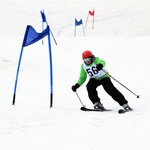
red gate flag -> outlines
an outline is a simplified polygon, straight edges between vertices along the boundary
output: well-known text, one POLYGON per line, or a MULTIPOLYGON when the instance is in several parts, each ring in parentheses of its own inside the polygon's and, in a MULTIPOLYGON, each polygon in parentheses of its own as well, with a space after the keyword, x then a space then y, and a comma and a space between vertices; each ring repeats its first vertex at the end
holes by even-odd
POLYGON ((95 14, 95 10, 91 11, 89 10, 86 21, 85 25, 85 29, 86 28, 89 17, 90 14, 93 18, 92 24, 92 28, 94 28, 94 20, 95 14))
POLYGON ((91 12, 90 10, 89 13, 92 17, 93 15, 94 17, 94 10, 91 12))

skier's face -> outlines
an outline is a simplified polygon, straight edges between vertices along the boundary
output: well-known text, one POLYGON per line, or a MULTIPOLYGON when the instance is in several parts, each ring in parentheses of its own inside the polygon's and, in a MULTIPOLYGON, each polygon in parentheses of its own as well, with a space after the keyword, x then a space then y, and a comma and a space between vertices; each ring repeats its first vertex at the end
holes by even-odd
POLYGON ((92 58, 90 56, 89 58, 85 58, 83 59, 84 63, 88 65, 92 63, 92 58))

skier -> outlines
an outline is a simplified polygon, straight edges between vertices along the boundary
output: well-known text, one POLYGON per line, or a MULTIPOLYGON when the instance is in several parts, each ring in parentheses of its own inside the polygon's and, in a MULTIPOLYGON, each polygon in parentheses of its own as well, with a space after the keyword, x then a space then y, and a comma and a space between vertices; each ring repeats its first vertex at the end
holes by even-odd
POLYGON ((115 101, 119 103, 120 106, 123 106, 123 109, 127 111, 127 110, 131 110, 133 109, 129 107, 128 102, 125 98, 120 91, 118 91, 111 81, 106 69, 105 70, 105 65, 106 65, 105 61, 94 56, 91 51, 87 50, 85 50, 82 54, 83 64, 81 65, 80 76, 76 84, 71 87, 74 93, 83 83, 84 83, 87 77, 87 73, 89 77, 90 78, 86 86, 89 98, 93 104, 94 105, 94 109, 99 109, 103 110, 105 109, 98 96, 98 93, 96 89, 98 86, 102 85, 104 89, 115 101))

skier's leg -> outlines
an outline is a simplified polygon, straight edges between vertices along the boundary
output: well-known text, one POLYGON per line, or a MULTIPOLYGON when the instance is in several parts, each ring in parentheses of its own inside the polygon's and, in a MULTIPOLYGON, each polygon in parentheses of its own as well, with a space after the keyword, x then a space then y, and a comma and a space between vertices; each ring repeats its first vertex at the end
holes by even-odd
POLYGON ((100 101, 100 98, 98 97, 98 93, 96 89, 100 84, 98 80, 91 78, 87 84, 86 86, 89 98, 92 102, 94 105, 95 103, 100 101))
POLYGON ((102 85, 106 92, 116 101, 122 106, 125 104, 129 103, 128 102, 125 98, 120 91, 119 92, 115 86, 114 86, 109 77, 107 78, 102 79, 101 83, 102 81, 102 85))

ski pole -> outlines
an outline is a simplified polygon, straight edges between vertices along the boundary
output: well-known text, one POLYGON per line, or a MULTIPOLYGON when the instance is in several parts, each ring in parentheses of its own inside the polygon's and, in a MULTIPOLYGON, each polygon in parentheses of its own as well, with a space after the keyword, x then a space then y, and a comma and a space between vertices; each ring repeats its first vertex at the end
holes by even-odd
POLYGON ((125 88, 133 94, 138 98, 140 97, 140 96, 136 94, 124 85, 116 79, 103 69, 101 70, 106 73, 113 79, 125 88))
POLYGON ((85 106, 81 100, 78 94, 76 93, 78 92, 75 92, 79 100, 83 107, 85 107, 85 106))

